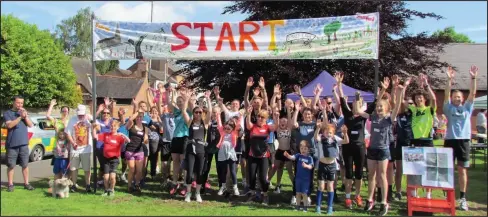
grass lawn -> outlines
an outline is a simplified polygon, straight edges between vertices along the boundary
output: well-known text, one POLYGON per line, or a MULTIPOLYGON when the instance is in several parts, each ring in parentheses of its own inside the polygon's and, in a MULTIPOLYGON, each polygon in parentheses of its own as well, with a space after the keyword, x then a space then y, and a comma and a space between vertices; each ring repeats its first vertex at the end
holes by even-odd
MULTIPOLYGON (((291 183, 286 174, 283 175, 282 193, 278 195, 270 192, 270 206, 264 206, 260 204, 245 202, 245 197, 236 198, 232 201, 216 195, 217 176, 215 170, 211 170, 210 179, 213 189, 211 193, 203 196, 204 203, 198 204, 194 200, 190 203, 185 203, 180 195, 171 200, 167 192, 162 192, 158 183, 150 182, 143 190, 142 194, 137 196, 129 194, 125 192, 126 187, 118 184, 114 198, 106 198, 99 196, 103 193, 98 190, 96 194, 72 193, 68 199, 55 199, 47 192, 48 186, 48 179, 32 183, 36 190, 28 192, 18 185, 13 193, 7 193, 5 187, 2 185, 1 202, 1 215, 52 215, 56 216, 65 215, 148 215, 152 216, 169 215, 205 215, 209 216, 240 215, 267 215, 271 216, 286 215, 290 216, 297 215, 316 215, 313 208, 309 208, 309 213, 295 212, 289 204, 291 196, 291 183)), ((468 216, 487 216, 487 187, 486 183, 487 173, 484 169, 482 154, 476 156, 476 168, 469 168, 469 182, 467 195, 470 211, 466 212, 457 210, 457 215, 468 216)), ((335 210, 334 215, 341 216, 349 215, 358 216, 376 215, 364 212, 361 207, 346 211, 343 205, 344 193, 339 191, 339 196, 341 203, 334 205, 335 210)), ((405 196, 401 202, 392 202, 388 215, 407 215, 405 196)), ((444 194, 439 191, 433 191, 433 197, 440 197, 444 194)), ((363 184, 362 197, 365 198, 367 187, 363 184)), ((81 176, 78 183, 82 186, 83 181, 81 176)), ((325 202, 323 202, 322 211, 326 210, 325 202)), ((455 183, 457 183, 457 173, 456 171, 455 183)), ((437 142, 435 146, 443 144, 437 142)), ((315 200, 314 193, 311 198, 315 200)), ((456 190, 456 196, 460 192, 456 190)), ((276 177, 272 181, 275 183, 276 177)), ((405 186, 405 177, 403 183, 405 186)))

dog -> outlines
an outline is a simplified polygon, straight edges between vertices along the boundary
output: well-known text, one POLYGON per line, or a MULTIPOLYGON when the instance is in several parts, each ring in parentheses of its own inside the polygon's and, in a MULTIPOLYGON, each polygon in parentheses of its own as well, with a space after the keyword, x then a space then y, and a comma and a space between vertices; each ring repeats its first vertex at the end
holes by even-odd
POLYGON ((52 196, 54 197, 65 198, 69 198, 69 192, 70 188, 73 184, 73 183, 70 179, 66 178, 60 178, 62 179, 51 180, 49 181, 49 185, 52 189, 52 196))

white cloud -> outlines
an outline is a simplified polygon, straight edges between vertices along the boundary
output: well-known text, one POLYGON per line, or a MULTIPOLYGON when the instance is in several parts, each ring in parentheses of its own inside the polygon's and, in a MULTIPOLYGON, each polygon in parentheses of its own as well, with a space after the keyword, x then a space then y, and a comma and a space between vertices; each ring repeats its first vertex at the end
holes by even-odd
MULTIPOLYGON (((150 22, 151 18, 151 2, 144 2, 131 7, 127 5, 122 2, 109 2, 104 4, 99 8, 95 10, 95 14, 101 19, 106 20, 111 20, 133 22, 150 22)), ((153 22, 165 22, 186 21, 188 20, 185 14, 194 13, 194 9, 185 5, 178 5, 168 4, 165 2, 153 2, 153 22)))
POLYGON ((487 25, 485 25, 487 24, 476 27, 472 27, 460 30, 459 32, 463 33, 472 32, 487 31, 487 25))

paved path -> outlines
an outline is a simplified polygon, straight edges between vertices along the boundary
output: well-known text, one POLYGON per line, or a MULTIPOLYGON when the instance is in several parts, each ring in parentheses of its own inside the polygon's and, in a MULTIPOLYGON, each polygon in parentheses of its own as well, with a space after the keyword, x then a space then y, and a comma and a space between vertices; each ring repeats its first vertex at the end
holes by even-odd
MULTIPOLYGON (((52 167, 50 164, 52 159, 48 158, 46 159, 41 161, 29 163, 29 181, 32 182, 45 178, 47 178, 53 176, 52 167)), ((20 166, 16 166, 14 170, 14 184, 23 184, 23 180, 22 169, 20 166)), ((7 167, 5 164, 1 164, 1 175, 0 173, 2 185, 7 183, 7 167)))

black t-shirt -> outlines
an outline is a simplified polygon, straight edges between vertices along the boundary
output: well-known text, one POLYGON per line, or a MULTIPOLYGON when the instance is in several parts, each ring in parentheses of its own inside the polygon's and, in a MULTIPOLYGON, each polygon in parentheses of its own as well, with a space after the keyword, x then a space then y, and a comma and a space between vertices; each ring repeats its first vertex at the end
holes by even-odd
POLYGON ((217 122, 214 120, 212 120, 210 127, 209 125, 209 129, 207 132, 207 138, 208 146, 206 147, 205 148, 206 153, 209 154, 213 154, 218 153, 218 148, 216 147, 220 140, 220 131, 219 133, 217 122))
MULTIPOLYGON (((351 144, 361 145, 364 144, 365 138, 364 130, 367 119, 360 116, 356 116, 356 118, 353 114, 352 111, 347 108, 345 99, 341 97, 340 100, 341 109, 342 109, 344 117, 344 123, 348 129, 348 135, 350 143, 351 144)), ((373 111, 375 107, 376 101, 372 102, 367 108, 366 113, 371 114, 373 111)))
POLYGON ((411 110, 408 109, 408 110, 398 115, 397 120, 397 122, 395 128, 397 136, 397 143, 401 146, 408 146, 410 145, 410 141, 413 137, 413 133, 411 125, 412 125, 412 114, 411 110))
POLYGON ((203 122, 202 120, 200 123, 192 123, 189 127, 189 139, 194 141, 190 144, 188 145, 193 145, 193 147, 187 147, 187 149, 185 149, 191 153, 198 154, 205 153, 205 147, 202 143, 207 141, 206 136, 207 131, 203 122))
POLYGON ((129 137, 130 141, 126 146, 126 151, 133 152, 135 152, 134 153, 143 151, 143 146, 144 136, 148 133, 148 129, 143 124, 143 129, 140 131, 137 130, 135 125, 133 125, 129 131, 129 137))
MULTIPOLYGON (((337 120, 339 117, 336 112, 332 109, 332 112, 328 111, 326 111, 328 122, 331 124, 337 124, 337 120)), ((323 118, 324 113, 325 112, 321 111, 317 113, 316 118, 318 120, 322 120, 323 118)))

